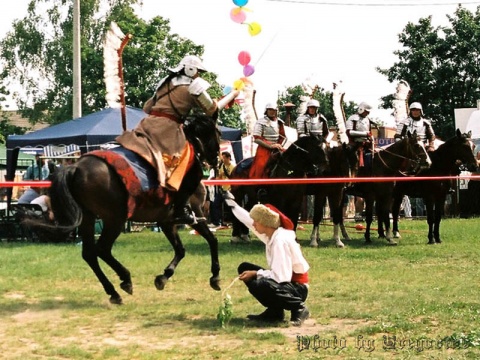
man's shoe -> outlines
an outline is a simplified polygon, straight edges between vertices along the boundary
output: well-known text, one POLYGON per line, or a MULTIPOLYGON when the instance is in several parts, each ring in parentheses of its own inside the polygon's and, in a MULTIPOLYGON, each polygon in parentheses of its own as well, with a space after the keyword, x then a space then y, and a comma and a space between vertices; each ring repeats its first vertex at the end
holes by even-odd
POLYGON ((246 316, 250 320, 266 322, 280 322, 284 321, 284 311, 283 309, 277 310, 278 309, 267 308, 265 311, 260 314, 256 315, 251 314, 246 316))
POLYGON ((178 224, 192 225, 196 223, 197 222, 195 217, 188 207, 184 207, 184 208, 177 212, 174 212, 173 219, 173 223, 178 224))
POLYGON ((301 308, 294 310, 291 311, 291 325, 299 327, 303 324, 306 319, 308 319, 310 314, 308 308, 305 306, 301 307, 301 308))

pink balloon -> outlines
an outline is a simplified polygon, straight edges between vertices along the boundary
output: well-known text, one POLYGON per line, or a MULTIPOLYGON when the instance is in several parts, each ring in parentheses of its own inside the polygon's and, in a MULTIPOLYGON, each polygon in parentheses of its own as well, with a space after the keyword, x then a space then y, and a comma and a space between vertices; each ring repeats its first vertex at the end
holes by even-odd
POLYGON ((245 65, 243 69, 243 73, 246 77, 250 76, 254 74, 255 70, 254 66, 250 65, 245 65))
POLYGON ((246 18, 246 13, 240 8, 233 8, 230 13, 230 17, 234 22, 238 23, 242 24, 241 23, 245 22, 246 18))
POLYGON ((238 56, 238 60, 240 64, 244 66, 249 64, 251 60, 251 57, 249 52, 245 51, 241 51, 238 56))

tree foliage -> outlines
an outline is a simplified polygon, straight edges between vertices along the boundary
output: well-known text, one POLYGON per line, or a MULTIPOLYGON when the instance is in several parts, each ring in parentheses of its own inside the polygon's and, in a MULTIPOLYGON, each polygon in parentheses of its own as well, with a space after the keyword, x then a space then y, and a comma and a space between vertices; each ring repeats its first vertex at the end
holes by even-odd
MULTIPOLYGON (((0 76, 0 88, 7 88, 14 83, 22 84, 21 91, 12 95, 23 116, 28 118, 32 123, 42 121, 54 124, 71 119, 73 104, 73 1, 55 0, 31 0, 26 17, 13 23, 13 28, 0 43, 0 60, 3 66, 0 76)), ((187 54, 202 56, 204 47, 171 32, 169 20, 157 16, 146 22, 134 14, 133 5, 141 4, 141 0, 80 0, 81 52, 81 69, 82 112, 86 114, 106 108, 103 68, 103 41, 104 35, 111 22, 115 21, 125 34, 129 33, 134 36, 123 51, 123 61, 126 105, 140 107, 152 95, 159 80, 187 54)), ((213 86, 209 91, 213 97, 220 97, 223 91, 216 80, 217 76, 213 73, 208 73, 208 79, 213 86)))
MULTIPOLYGON (((402 80, 408 81, 413 91, 409 102, 418 101, 422 103, 426 117, 432 119, 433 126, 438 136, 445 139, 453 136, 455 128, 454 115, 454 108, 462 108, 475 107, 476 100, 480 98, 480 50, 478 46, 480 42, 480 7, 477 7, 475 14, 459 5, 453 15, 447 15, 450 25, 446 26, 433 27, 431 17, 419 19, 418 24, 408 23, 399 37, 399 41, 403 48, 394 52, 399 59, 393 66, 387 69, 376 68, 378 72, 386 76, 390 82, 402 80)), ((382 108, 390 108, 393 95, 382 97, 382 108)))

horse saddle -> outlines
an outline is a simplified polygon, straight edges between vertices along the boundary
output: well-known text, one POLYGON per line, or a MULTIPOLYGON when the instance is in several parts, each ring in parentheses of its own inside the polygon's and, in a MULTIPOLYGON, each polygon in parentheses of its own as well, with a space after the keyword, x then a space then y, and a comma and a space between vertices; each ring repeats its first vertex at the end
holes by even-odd
POLYGON ((128 193, 128 218, 133 214, 134 210, 140 208, 153 201, 167 204, 171 202, 172 198, 169 191, 167 191, 160 186, 156 169, 142 157, 132 151, 119 146, 110 150, 103 150, 91 151, 83 156, 94 156, 100 158, 113 168, 122 180, 128 193))

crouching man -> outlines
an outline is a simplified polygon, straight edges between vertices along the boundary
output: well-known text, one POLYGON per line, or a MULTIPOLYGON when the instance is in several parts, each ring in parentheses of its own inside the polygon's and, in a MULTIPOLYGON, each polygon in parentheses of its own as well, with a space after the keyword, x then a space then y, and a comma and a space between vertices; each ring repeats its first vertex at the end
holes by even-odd
POLYGON ((232 194, 227 192, 225 196, 225 203, 231 207, 234 215, 249 228, 253 231, 258 238, 266 245, 266 257, 269 269, 246 262, 241 263, 238 268, 239 279, 243 281, 252 295, 267 309, 259 315, 248 315, 247 319, 268 322, 279 322, 284 320, 284 310, 291 311, 290 323, 294 326, 301 326, 309 316, 309 311, 305 304, 308 293, 308 272, 309 266, 302 253, 299 244, 297 243, 292 221, 272 205, 256 204, 249 213, 236 203, 232 194))

